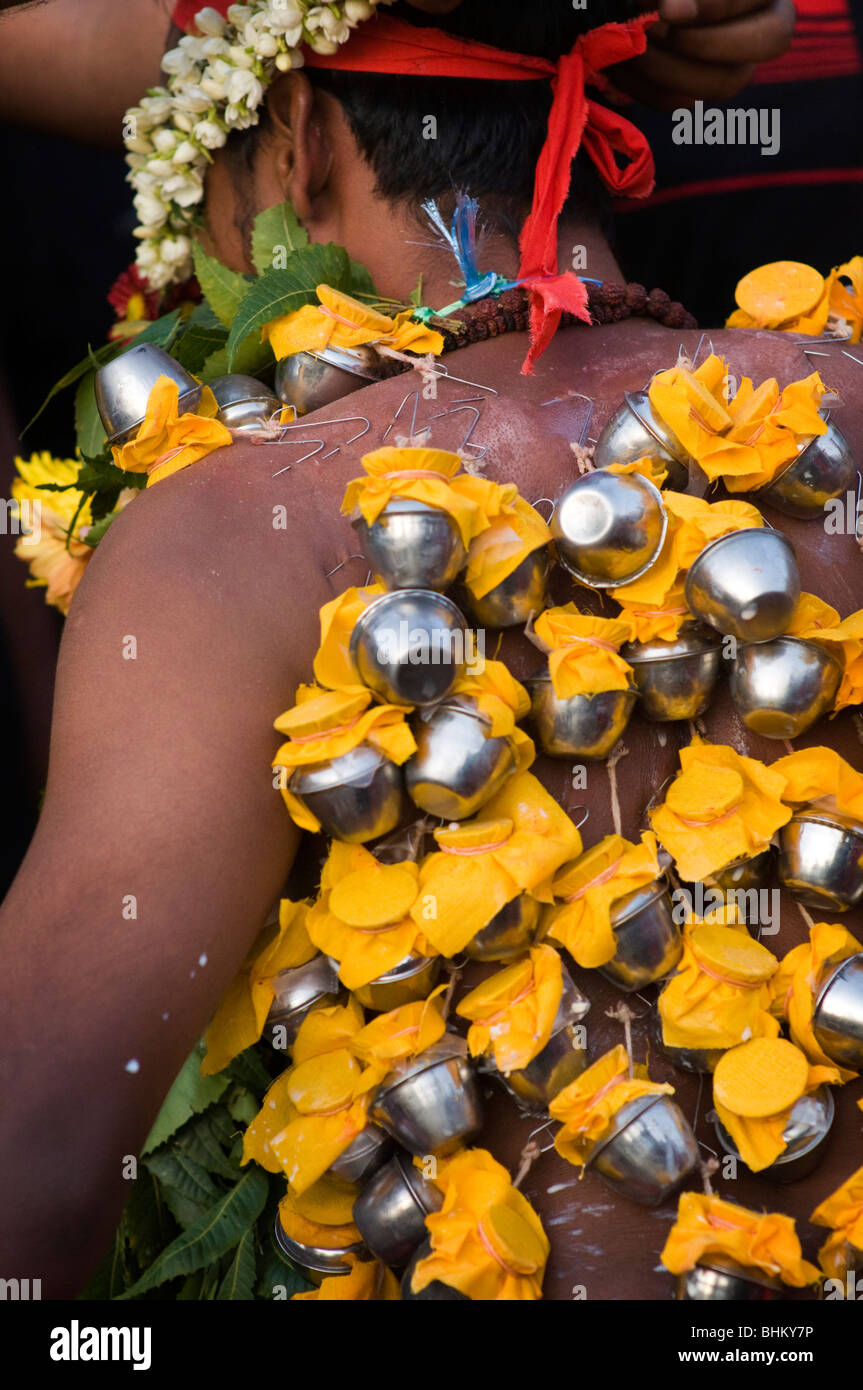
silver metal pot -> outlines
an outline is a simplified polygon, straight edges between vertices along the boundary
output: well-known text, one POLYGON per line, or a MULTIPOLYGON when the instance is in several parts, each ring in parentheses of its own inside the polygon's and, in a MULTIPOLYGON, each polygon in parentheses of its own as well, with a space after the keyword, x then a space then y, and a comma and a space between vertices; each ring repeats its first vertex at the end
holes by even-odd
POLYGON ((427 1241, 418 1248, 405 1271, 401 1283, 401 1301, 470 1301, 467 1296, 440 1281, 433 1281, 417 1294, 411 1291, 411 1280, 417 1264, 431 1253, 431 1242, 427 1241))
POLYGON ((177 383, 179 392, 178 409, 179 414, 195 410, 201 399, 202 387, 172 356, 152 344, 145 343, 131 346, 117 357, 99 367, 95 373, 94 388, 97 407, 110 446, 119 446, 135 437, 145 418, 150 392, 160 377, 165 376, 177 383))
POLYGON ((280 972, 273 980, 274 996, 262 1034, 263 1038, 279 1051, 289 1051, 306 1016, 315 1008, 336 1004, 341 989, 336 969, 326 955, 318 954, 304 965, 280 972), (284 1034, 273 1032, 277 1029, 284 1029, 284 1034))
POLYGON ((551 566, 549 549, 545 546, 530 552, 508 576, 481 598, 476 598, 465 588, 465 602, 476 622, 484 628, 506 628, 526 624, 531 616, 542 612, 546 606, 548 578, 551 566))
POLYGON ((286 1234, 277 1212, 275 1220, 275 1238, 283 1254, 314 1284, 319 1286, 326 1277, 349 1275, 351 1268, 350 1256, 360 1257, 366 1252, 362 1242, 332 1249, 308 1245, 298 1242, 286 1234))
POLYGON ((679 1106, 666 1094, 639 1097, 629 1102, 617 1112, 607 1132, 593 1146, 586 1165, 590 1170, 595 1171, 618 1193, 642 1205, 659 1206, 681 1186, 697 1166, 699 1158, 698 1146, 688 1121, 679 1106))
POLYGON ((497 792, 516 767, 510 739, 490 734, 491 724, 479 710, 474 699, 464 696, 451 696, 422 714, 413 723, 418 750, 405 766, 405 780, 408 793, 417 806, 431 815, 448 820, 463 820, 470 817, 497 792))
POLYGON ((688 570, 685 583, 685 601, 694 616, 723 634, 732 635, 742 642, 763 642, 779 637, 786 631, 800 595, 800 579, 794 549, 785 536, 770 527, 757 527, 736 531, 710 542, 701 552, 688 570))
POLYGON ((410 1152, 418 1156, 445 1155, 477 1135, 482 1127, 483 1115, 476 1075, 468 1060, 465 1040, 453 1034, 448 1034, 418 1056, 388 1076, 373 1097, 371 1116, 410 1152))
POLYGON ((480 932, 474 936, 465 949, 467 956, 472 960, 493 962, 510 960, 528 950, 535 941, 540 923, 541 904, 528 894, 522 894, 505 905, 480 932))
POLYGON ((796 738, 832 709, 843 673, 843 664, 831 651, 816 642, 785 636, 770 641, 741 645, 731 669, 729 687, 732 698, 747 728, 765 737, 780 739, 796 738))
POLYGON ((620 655, 632 666, 634 683, 638 691, 641 711, 648 720, 659 722, 694 719, 708 708, 719 674, 721 661, 720 641, 709 629, 685 624, 674 641, 653 640, 644 643, 630 642, 621 647, 620 655))
POLYGON ((608 422, 597 440, 594 452, 594 467, 601 469, 613 464, 628 464, 644 457, 659 461, 668 469, 668 475, 665 486, 676 491, 684 491, 688 485, 691 457, 670 430, 652 408, 647 391, 625 392, 624 401, 608 422))
POLYGON ((406 806, 402 769, 369 744, 361 744, 349 752, 331 760, 294 769, 287 786, 319 821, 324 832, 333 838, 352 843, 364 843, 388 833, 397 825, 406 806))
POLYGON ((742 1266, 722 1253, 710 1253, 703 1256, 693 1270, 680 1274, 677 1279, 676 1296, 677 1301, 779 1301, 785 1299, 784 1286, 781 1280, 755 1269, 742 1266))
MULTIPOLYGON (((818 1166, 827 1143, 835 1114, 835 1105, 832 1093, 828 1086, 822 1086, 810 1095, 803 1095, 793 1107, 783 1132, 786 1147, 782 1154, 768 1167, 758 1172, 757 1177, 777 1182, 792 1182, 805 1178, 818 1166)), ((736 1144, 717 1117, 714 1122, 717 1138, 724 1151, 743 1162, 736 1144)))
POLYGON ((803 519, 824 515, 824 509, 830 501, 846 495, 854 487, 857 468, 849 443, 837 426, 829 420, 826 435, 813 436, 797 456, 793 459, 766 485, 754 491, 751 496, 757 505, 767 504, 791 516, 803 519))
POLYGON ((423 707, 447 697, 464 669, 468 645, 466 621, 457 606, 436 591, 420 589, 405 589, 385 594, 374 600, 359 617, 351 634, 350 657, 363 683, 387 702, 423 707))
POLYGON ((445 510, 408 498, 392 498, 371 526, 361 515, 353 521, 362 548, 376 579, 388 589, 421 589, 444 590, 454 581, 465 560, 466 553, 454 520, 445 510))
POLYGON ((697 1074, 711 1074, 725 1049, 710 1049, 681 1047, 668 1045, 664 1040, 661 1016, 658 1007, 654 1010, 652 1025, 653 1036, 661 1052, 677 1067, 684 1071, 697 1074))
POLYGON ((228 374, 214 378, 208 383, 219 407, 219 418, 225 426, 235 431, 255 432, 273 420, 282 409, 283 403, 261 382, 254 377, 243 374, 228 374))
POLYGON ((533 720, 542 750, 549 756, 594 760, 605 759, 618 741, 627 725, 637 698, 636 689, 607 691, 592 696, 578 695, 565 700, 556 695, 549 676, 543 675, 524 682, 531 695, 533 720))
POLYGON ((408 1264, 416 1250, 428 1237, 425 1216, 440 1209, 444 1200, 440 1189, 422 1175, 404 1154, 396 1153, 366 1185, 354 1203, 353 1219, 368 1249, 388 1267, 402 1268, 408 1264))
POLYGON ((666 535, 668 520, 659 490, 640 474, 620 475, 598 469, 579 478, 568 487, 560 500, 550 523, 559 561, 579 582, 594 588, 616 587, 630 583, 645 573, 657 559, 666 535))
POLYGON ((365 1007, 376 1012, 386 1012, 412 1002, 426 999, 436 983, 441 967, 441 956, 427 957, 412 953, 391 971, 354 990, 354 997, 365 1007))
POLYGON ((839 913, 850 910, 863 900, 863 824, 845 816, 811 807, 796 813, 780 831, 778 872, 781 885, 804 904, 839 913))
POLYGON ((554 1097, 579 1076, 589 1064, 589 1054, 580 1037, 579 1025, 590 1009, 590 1002, 564 971, 562 996, 549 1041, 528 1065, 505 1076, 499 1072, 492 1062, 482 1068, 493 1074, 513 1096, 521 1109, 529 1113, 545 1113, 554 1097))
POLYGON ((812 1021, 815 1038, 826 1055, 838 1065, 857 1071, 863 1071, 863 952, 849 958, 836 967, 825 971, 820 980, 812 1021))
POLYGON ((339 1156, 331 1166, 329 1172, 346 1183, 359 1185, 369 1181, 388 1160, 393 1151, 393 1143, 390 1137, 376 1125, 368 1123, 363 1130, 339 1156))
POLYGON ((634 992, 668 975, 679 962, 683 951, 683 939, 679 928, 673 918, 673 910, 666 880, 661 877, 652 883, 627 894, 612 903, 610 918, 617 945, 616 956, 598 969, 601 974, 626 992, 634 992))
POLYGON ((368 346, 354 349, 325 348, 317 352, 298 352, 276 363, 275 388, 281 401, 294 407, 298 415, 308 414, 324 407, 368 385, 377 378, 376 355, 368 346))

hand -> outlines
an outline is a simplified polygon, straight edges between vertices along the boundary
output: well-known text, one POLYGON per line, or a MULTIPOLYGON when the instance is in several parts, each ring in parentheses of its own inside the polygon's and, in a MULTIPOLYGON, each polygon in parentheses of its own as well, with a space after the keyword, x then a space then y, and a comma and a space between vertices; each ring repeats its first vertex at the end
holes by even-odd
POLYGON ((661 110, 672 110, 698 100, 727 102, 748 82, 756 65, 782 55, 791 44, 795 18, 794 0, 708 0, 660 0, 659 21, 647 30, 647 48, 644 54, 614 68, 610 75, 615 86, 636 99, 661 110))

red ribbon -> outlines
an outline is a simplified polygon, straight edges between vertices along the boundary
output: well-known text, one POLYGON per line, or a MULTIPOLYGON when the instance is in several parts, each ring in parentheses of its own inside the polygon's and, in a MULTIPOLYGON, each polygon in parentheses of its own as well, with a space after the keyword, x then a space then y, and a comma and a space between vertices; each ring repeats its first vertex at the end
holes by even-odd
MULTIPOLYGON (((306 49, 304 57, 308 67, 380 74, 508 81, 551 80, 553 99, 546 140, 537 165, 532 208, 520 235, 521 259, 518 278, 530 292, 530 347, 522 371, 527 374, 550 342, 565 311, 589 323, 586 287, 572 271, 559 272, 557 249, 558 220, 569 192, 572 162, 582 145, 610 192, 631 197, 647 197, 654 185, 654 162, 645 135, 616 110, 601 106, 586 95, 585 85, 607 86, 601 70, 641 54, 646 46, 645 28, 658 17, 654 13, 623 23, 608 23, 579 37, 571 51, 555 62, 542 58, 517 54, 430 28, 419 28, 381 14, 361 25, 335 55, 320 55, 306 49)), ((197 0, 178 0, 173 19, 182 28, 189 26, 198 7, 197 0)), ((228 0, 221 0, 212 7, 225 12, 228 0)))

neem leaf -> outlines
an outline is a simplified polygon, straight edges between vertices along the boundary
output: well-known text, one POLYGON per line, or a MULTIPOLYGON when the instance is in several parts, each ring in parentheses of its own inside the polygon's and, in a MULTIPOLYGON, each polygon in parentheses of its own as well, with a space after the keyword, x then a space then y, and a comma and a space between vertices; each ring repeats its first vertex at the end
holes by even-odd
MULTIPOLYGON (((174 1152, 186 1156, 209 1172, 235 1182, 240 1175, 240 1168, 228 1160, 220 1141, 222 1129, 217 1129, 211 1117, 215 1114, 216 1107, 190 1121, 174 1139, 171 1147, 174 1152)), ((231 1144, 237 1127, 227 1116, 228 1132, 227 1144, 231 1144)), ((261 1107, 256 1105, 255 1115, 261 1107)))
POLYGON ((105 430, 97 408, 94 390, 95 373, 91 367, 80 380, 75 396, 75 425, 78 448, 83 455, 99 455, 105 446, 105 430))
POLYGON ((241 1238, 228 1270, 218 1289, 216 1301, 254 1301, 254 1290, 256 1274, 255 1244, 255 1231, 252 1225, 241 1238))
POLYGON ((228 1251, 234 1248, 260 1215, 268 1196, 268 1179, 262 1170, 252 1166, 238 1183, 165 1249, 140 1280, 122 1295, 124 1299, 140 1297, 144 1293, 167 1282, 211 1265, 228 1251))
POLYGON ((233 1059, 226 1069, 226 1075, 233 1081, 253 1091, 261 1097, 272 1083, 273 1077, 267 1069, 262 1059, 257 1045, 252 1045, 233 1059))
POLYGON ((309 243, 309 236, 299 222, 290 201, 264 210, 255 218, 252 236, 252 260, 260 276, 274 268, 283 252, 289 256, 309 243))
POLYGON ((172 342, 180 326, 180 309, 175 309, 148 324, 123 345, 121 351, 125 352, 142 343, 150 343, 169 351, 172 342))
POLYGON ((142 1150, 142 1156, 151 1153, 174 1133, 194 1114, 200 1113, 221 1097, 229 1083, 228 1078, 220 1075, 206 1077, 201 1075, 200 1066, 204 1046, 199 1042, 190 1054, 170 1089, 142 1150))
POLYGON ((246 337, 276 317, 293 311, 315 300, 317 284, 325 283, 339 289, 350 283, 350 262, 346 252, 333 244, 311 244, 293 254, 286 269, 267 271, 254 282, 237 310, 227 343, 229 368, 233 370, 237 349, 246 337))
POLYGON ((251 277, 230 270, 216 259, 207 255, 200 244, 196 242, 193 248, 195 272, 203 293, 213 311, 224 326, 229 328, 251 282, 251 277))

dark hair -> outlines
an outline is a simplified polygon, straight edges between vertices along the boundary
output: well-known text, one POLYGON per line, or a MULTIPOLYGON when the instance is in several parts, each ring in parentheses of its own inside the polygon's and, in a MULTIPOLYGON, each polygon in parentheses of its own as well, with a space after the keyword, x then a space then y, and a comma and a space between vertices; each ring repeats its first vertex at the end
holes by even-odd
MULTIPOLYGON (((311 83, 338 98, 359 148, 375 172, 378 195, 391 201, 437 197, 458 187, 486 200, 495 195, 505 203, 524 205, 531 198, 535 168, 544 141, 551 100, 550 83, 541 81, 511 83, 475 80, 381 76, 306 68, 311 83), (428 116, 436 120, 435 138, 428 138, 428 116)), ((554 60, 571 49, 579 35, 611 20, 625 20, 649 9, 646 0, 588 0, 589 8, 575 9, 571 0, 463 0, 460 6, 449 15, 430 15, 400 3, 384 11, 419 28, 432 27, 511 51, 554 60)), ((573 193, 583 197, 591 180, 578 168, 573 193)))

